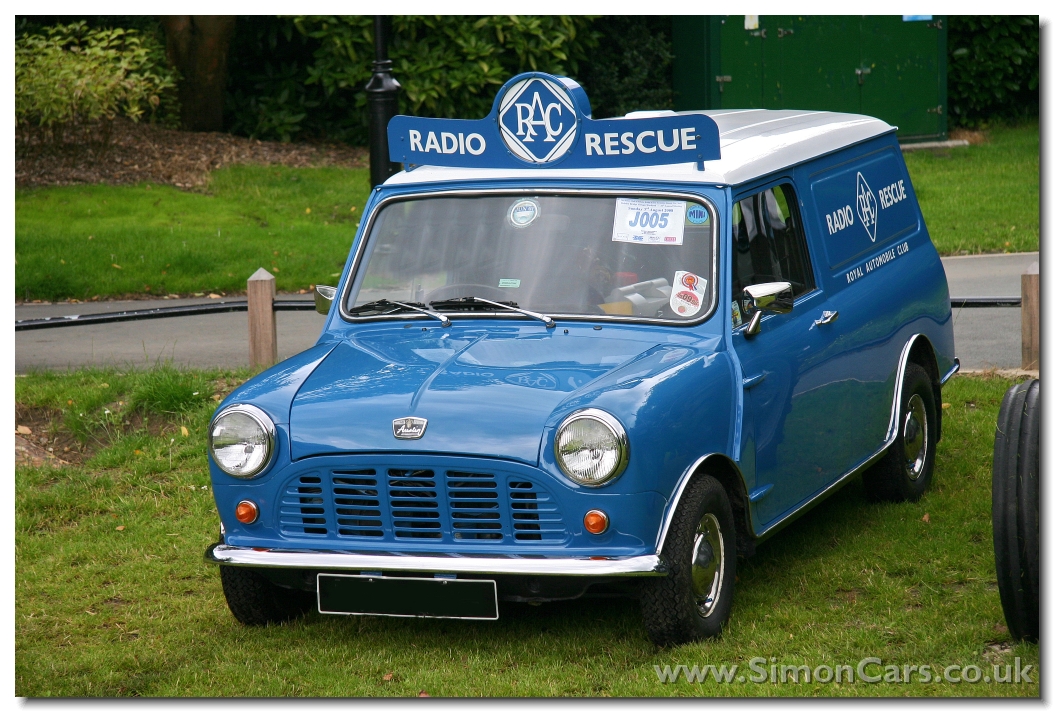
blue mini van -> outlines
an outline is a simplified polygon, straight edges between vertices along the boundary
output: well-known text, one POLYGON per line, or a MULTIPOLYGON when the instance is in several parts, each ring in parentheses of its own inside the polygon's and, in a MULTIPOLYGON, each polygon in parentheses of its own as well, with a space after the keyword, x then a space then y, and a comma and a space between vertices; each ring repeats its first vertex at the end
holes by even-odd
POLYGON ((243 624, 266 624, 306 613, 496 619, 503 601, 539 602, 616 592, 639 598, 645 628, 659 646, 718 635, 732 607, 737 559, 858 473, 871 499, 919 499, 931 482, 941 426, 941 387, 957 370, 946 276, 926 229, 893 127, 866 116, 806 111, 636 112, 620 119, 593 120, 585 91, 571 79, 532 72, 515 77, 500 89, 490 116, 474 121, 395 117, 388 127, 391 158, 407 167, 371 193, 338 286, 316 288, 316 304, 329 317, 316 345, 248 381, 225 400, 209 426, 209 461, 222 535, 205 556, 218 565, 229 608, 243 624))

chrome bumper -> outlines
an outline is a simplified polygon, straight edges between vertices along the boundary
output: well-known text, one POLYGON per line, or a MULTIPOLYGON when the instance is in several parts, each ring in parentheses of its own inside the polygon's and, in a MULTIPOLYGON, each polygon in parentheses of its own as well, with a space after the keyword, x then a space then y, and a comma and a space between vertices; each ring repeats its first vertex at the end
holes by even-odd
POLYGON ((608 576, 666 576, 665 566, 656 555, 616 558, 558 557, 505 557, 450 555, 409 555, 306 550, 256 549, 230 546, 217 542, 207 548, 204 559, 208 563, 246 567, 314 569, 353 571, 454 573, 601 577, 608 576))

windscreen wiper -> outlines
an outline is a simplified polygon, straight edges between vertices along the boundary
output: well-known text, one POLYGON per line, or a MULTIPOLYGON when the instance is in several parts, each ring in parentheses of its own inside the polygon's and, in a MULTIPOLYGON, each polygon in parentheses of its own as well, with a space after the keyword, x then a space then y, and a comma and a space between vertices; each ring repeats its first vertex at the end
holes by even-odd
POLYGON ((478 303, 494 306, 516 312, 541 321, 549 328, 553 328, 557 325, 551 316, 520 308, 515 302, 498 302, 478 297, 468 296, 431 302, 430 306, 439 309, 447 309, 461 307, 478 303))
POLYGON ((451 320, 445 315, 427 308, 422 303, 405 303, 387 299, 381 299, 362 304, 348 310, 348 314, 359 315, 365 312, 373 311, 378 315, 392 314, 404 309, 420 312, 440 321, 443 327, 451 326, 451 320))

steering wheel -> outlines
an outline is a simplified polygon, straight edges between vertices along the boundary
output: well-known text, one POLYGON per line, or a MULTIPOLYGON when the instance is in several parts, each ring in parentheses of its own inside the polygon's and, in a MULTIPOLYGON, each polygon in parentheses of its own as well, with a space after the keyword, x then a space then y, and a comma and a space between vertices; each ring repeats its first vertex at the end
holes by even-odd
POLYGON ((436 301, 441 301, 454 298, 469 296, 476 296, 495 301, 510 301, 510 291, 487 285, 475 284, 453 284, 439 287, 429 292, 425 297, 426 304, 436 301))

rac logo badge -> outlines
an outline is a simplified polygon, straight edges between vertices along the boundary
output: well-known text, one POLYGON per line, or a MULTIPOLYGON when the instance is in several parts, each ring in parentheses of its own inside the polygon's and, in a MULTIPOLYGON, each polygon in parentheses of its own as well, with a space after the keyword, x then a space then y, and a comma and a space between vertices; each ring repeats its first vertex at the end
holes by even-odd
POLYGON ((514 84, 504 93, 499 106, 498 122, 502 138, 507 148, 518 158, 530 163, 550 163, 558 160, 568 153, 574 143, 577 132, 577 118, 573 102, 565 89, 554 81, 539 77, 531 77, 514 84))
POLYGON ((859 218, 872 242, 876 242, 877 232, 877 214, 878 202, 862 174, 858 171, 856 189, 856 211, 859 218))
POLYGON ((427 419, 414 417, 406 417, 393 420, 393 433, 395 438, 404 440, 415 439, 420 439, 423 435, 427 426, 427 419))

